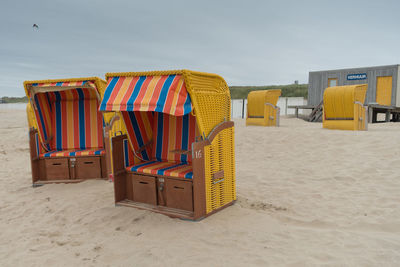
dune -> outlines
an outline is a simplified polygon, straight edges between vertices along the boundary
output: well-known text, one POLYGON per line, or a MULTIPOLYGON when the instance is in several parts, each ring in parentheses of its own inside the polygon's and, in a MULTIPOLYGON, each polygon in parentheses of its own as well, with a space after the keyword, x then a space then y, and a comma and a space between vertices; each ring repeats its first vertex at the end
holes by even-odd
POLYGON ((400 123, 372 124, 367 132, 338 131, 322 129, 321 123, 309 123, 299 119, 282 117, 280 128, 246 127, 243 119, 235 120, 235 141, 237 192, 238 198, 234 205, 198 222, 185 221, 138 209, 114 206, 113 183, 102 180, 92 180, 77 184, 53 184, 32 189, 26 116, 24 110, 0 110, 0 266, 290 266, 397 266, 400 260, 400 123))

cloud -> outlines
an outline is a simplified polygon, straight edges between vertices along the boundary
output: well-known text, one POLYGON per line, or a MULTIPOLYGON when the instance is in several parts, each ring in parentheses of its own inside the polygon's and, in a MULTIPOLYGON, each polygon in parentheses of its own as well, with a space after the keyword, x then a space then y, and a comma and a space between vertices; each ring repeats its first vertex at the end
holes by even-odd
POLYGON ((0 32, 2 39, 0 46, 0 95, 24 95, 22 84, 23 80, 88 76, 104 76, 105 72, 177 69, 185 68, 216 73, 224 77, 230 85, 259 85, 292 83, 295 79, 307 83, 309 71, 338 68, 393 64, 399 63, 397 26, 400 20, 396 13, 400 5, 395 1, 383 1, 376 3, 361 1, 171 1, 82 1, 75 0, 63 1, 7 1, 3 2, 0 12, 0 32), (34 22, 41 27, 38 31, 31 29, 34 22))

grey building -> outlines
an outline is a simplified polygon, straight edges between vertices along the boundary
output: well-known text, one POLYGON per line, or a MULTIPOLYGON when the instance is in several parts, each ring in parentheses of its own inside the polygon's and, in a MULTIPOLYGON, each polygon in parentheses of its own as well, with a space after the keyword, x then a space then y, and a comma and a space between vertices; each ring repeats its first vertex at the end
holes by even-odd
POLYGON ((386 66, 382 66, 359 68, 344 69, 321 71, 314 71, 309 73, 308 105, 313 106, 319 105, 323 98, 323 94, 325 89, 330 86, 335 86, 359 84, 368 84, 368 87, 365 104, 370 105, 374 105, 400 107, 400 79, 398 78, 400 75, 400 70, 399 65, 388 65, 386 66))

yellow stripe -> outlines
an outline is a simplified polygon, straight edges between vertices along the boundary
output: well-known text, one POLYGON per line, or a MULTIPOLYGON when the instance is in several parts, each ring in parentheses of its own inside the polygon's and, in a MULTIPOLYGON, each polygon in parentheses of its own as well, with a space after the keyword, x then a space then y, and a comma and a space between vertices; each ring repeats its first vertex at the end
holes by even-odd
POLYGON ((169 151, 174 150, 176 149, 175 145, 176 137, 176 116, 170 116, 166 114, 163 115, 165 116, 169 116, 169 136, 168 149, 168 154, 167 158, 169 161, 173 161, 175 159, 175 155, 174 153, 170 153, 169 151))
POLYGON ((154 77, 153 77, 148 86, 144 97, 142 100, 140 108, 140 111, 148 111, 149 109, 149 108, 148 104, 153 95, 156 86, 161 77, 162 76, 156 76, 154 77), (143 103, 146 103, 144 106, 143 103))
POLYGON ((120 106, 121 101, 125 95, 129 85, 132 80, 131 76, 130 78, 126 78, 119 89, 118 93, 115 99, 114 98, 113 106, 116 105, 120 106))

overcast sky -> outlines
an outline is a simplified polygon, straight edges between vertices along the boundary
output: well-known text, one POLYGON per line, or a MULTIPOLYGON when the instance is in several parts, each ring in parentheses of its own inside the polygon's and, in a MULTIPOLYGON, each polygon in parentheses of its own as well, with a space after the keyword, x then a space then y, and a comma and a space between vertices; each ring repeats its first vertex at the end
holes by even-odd
POLYGON ((353 67, 400 64, 400 6, 399 1, 297 1, 220 1, 216 0, 178 1, 138 1, 32 0, 0 0, 0 96, 24 96, 22 84, 24 80, 94 76, 104 77, 105 72, 181 69, 185 68, 195 70, 216 73, 224 77, 229 85, 256 85, 289 84, 297 80, 301 83, 308 83, 308 71, 353 67), (34 22, 40 26, 39 31, 32 28, 34 22))

